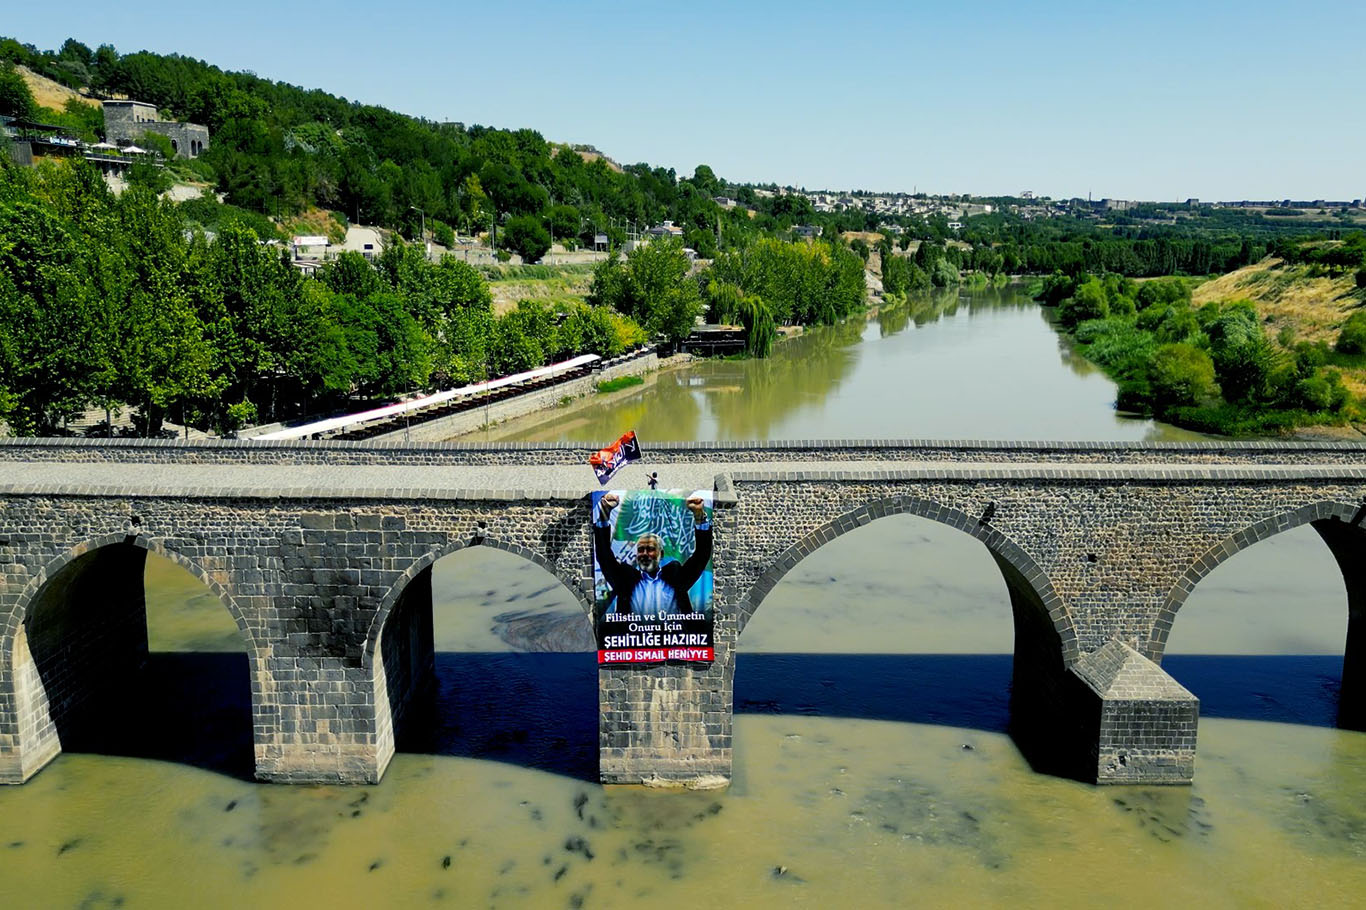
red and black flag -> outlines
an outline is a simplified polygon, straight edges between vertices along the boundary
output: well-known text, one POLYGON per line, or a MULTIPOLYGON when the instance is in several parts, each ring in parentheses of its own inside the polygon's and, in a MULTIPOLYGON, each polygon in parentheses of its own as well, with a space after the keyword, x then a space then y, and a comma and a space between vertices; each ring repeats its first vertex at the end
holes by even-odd
POLYGON ((628 431, 613 443, 590 456, 589 462, 595 473, 600 484, 606 484, 620 468, 630 461, 636 461, 642 458, 635 431, 628 431))

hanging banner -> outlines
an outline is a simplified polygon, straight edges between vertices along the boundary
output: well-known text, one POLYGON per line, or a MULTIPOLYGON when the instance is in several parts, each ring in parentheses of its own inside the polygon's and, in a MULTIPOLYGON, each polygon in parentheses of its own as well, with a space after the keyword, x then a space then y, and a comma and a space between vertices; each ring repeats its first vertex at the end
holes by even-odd
POLYGON ((642 458, 635 431, 628 431, 615 442, 591 455, 589 461, 600 484, 606 484, 617 471, 627 463, 642 458))
POLYGON ((712 531, 713 497, 710 491, 659 490, 597 491, 592 496, 595 597, 594 615, 599 664, 654 664, 674 661, 709 662, 714 659, 713 618, 712 531))

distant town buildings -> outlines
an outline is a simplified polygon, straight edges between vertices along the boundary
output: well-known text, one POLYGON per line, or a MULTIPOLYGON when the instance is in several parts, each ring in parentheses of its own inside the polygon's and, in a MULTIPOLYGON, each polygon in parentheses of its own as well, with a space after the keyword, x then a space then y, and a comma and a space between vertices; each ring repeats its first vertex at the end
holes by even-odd
MULTIPOLYGON (((1065 215, 1102 220, 1119 212, 1173 224, 1178 216, 1177 209, 1241 208, 1262 209, 1302 209, 1310 211, 1331 211, 1362 207, 1361 200, 1343 201, 1321 200, 1237 201, 1212 203, 1193 198, 1180 202, 1158 202, 1109 198, 1094 200, 1083 198, 1055 200, 1024 189, 1015 197, 994 197, 990 199, 957 194, 932 196, 921 193, 874 193, 866 191, 811 191, 789 187, 768 189, 753 188, 754 195, 764 198, 796 194, 807 199, 816 213, 860 212, 884 217, 913 216, 921 218, 943 217, 950 229, 960 229, 967 218, 1003 212, 1028 221, 1065 215), (1158 211, 1143 208, 1157 206, 1158 211)), ((901 230, 896 221, 886 220, 879 223, 878 230, 895 234, 901 230)), ((717 197, 717 202, 730 201, 727 197, 717 197)))
POLYGON ((661 224, 649 228, 646 232, 651 238, 668 237, 675 237, 681 239, 685 233, 681 227, 674 225, 672 221, 665 221, 661 224))

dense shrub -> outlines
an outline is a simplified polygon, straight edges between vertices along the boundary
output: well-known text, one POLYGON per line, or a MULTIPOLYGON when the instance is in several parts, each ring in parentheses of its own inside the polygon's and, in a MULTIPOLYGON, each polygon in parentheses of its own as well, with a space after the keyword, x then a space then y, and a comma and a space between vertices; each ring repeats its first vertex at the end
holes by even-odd
POLYGON ((1336 342, 1336 350, 1341 353, 1348 354, 1361 354, 1366 353, 1366 311, 1358 311, 1350 316, 1344 325, 1336 342))
POLYGON ((1184 343, 1172 343, 1157 347, 1150 362, 1148 372, 1153 403, 1159 412, 1175 406, 1198 404, 1217 395, 1219 390, 1215 380, 1214 364, 1208 353, 1192 345, 1184 343))
POLYGON ((509 219, 499 237, 499 244, 501 248, 517 253, 525 263, 536 263, 550 249, 551 241, 549 232, 540 218, 534 215, 521 215, 509 219))
POLYGON ((1241 300, 1226 307, 1208 328, 1212 356, 1218 380, 1226 398, 1233 403, 1267 401, 1273 367, 1271 346, 1265 336, 1256 311, 1250 303, 1241 300))

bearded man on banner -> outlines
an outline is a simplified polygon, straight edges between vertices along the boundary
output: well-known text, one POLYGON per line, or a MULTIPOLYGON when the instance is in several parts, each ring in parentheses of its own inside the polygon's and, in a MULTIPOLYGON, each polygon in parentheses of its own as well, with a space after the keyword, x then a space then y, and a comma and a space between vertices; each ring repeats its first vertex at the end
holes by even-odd
POLYGON ((673 561, 661 563, 664 542, 654 533, 644 533, 636 540, 636 565, 619 562, 611 547, 610 512, 620 504, 620 496, 608 492, 599 501, 593 532, 596 558, 604 578, 612 590, 616 603, 613 612, 649 616, 665 613, 692 613, 689 591, 708 566, 712 551, 712 532, 702 497, 689 497, 684 504, 694 519, 695 548, 684 564, 673 561))

